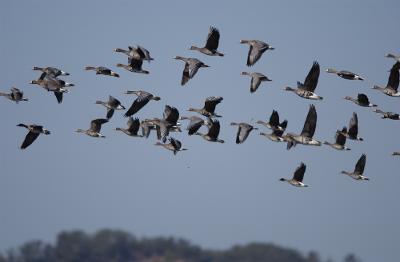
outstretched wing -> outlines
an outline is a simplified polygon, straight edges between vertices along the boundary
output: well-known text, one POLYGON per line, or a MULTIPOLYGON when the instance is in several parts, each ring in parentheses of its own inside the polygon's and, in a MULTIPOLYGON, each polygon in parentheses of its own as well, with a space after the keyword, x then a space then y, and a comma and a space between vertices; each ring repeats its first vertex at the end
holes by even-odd
POLYGON ((396 62, 393 66, 391 70, 390 71, 389 79, 388 80, 387 87, 389 87, 397 91, 398 90, 399 82, 399 76, 400 62, 396 62))
POLYGON ((101 125, 108 122, 108 119, 96 119, 91 121, 90 130, 92 130, 94 132, 100 132, 101 128, 101 125))
POLYGON ((220 103, 223 99, 222 97, 210 96, 212 97, 208 97, 205 101, 204 108, 207 112, 214 113, 216 105, 220 103))
POLYGON ((362 155, 357 162, 355 168, 354 173, 356 173, 362 175, 364 171, 364 169, 366 162, 366 156, 367 155, 363 154, 362 155))
POLYGON ((307 76, 306 76, 303 86, 304 84, 304 89, 308 91, 314 92, 317 86, 320 73, 320 67, 318 63, 319 62, 314 61, 312 66, 307 76))
POLYGON ((273 110, 273 112, 271 114, 269 121, 270 126, 273 127, 278 127, 279 125, 279 115, 277 111, 275 110, 273 110))
POLYGON ((40 133, 35 133, 31 131, 29 131, 24 140, 20 148, 23 149, 27 148, 30 145, 36 140, 40 133))
POLYGON ((206 43, 205 47, 210 50, 217 50, 218 48, 220 35, 219 30, 214 27, 210 27, 210 29, 209 34, 208 34, 206 43))
POLYGON ((137 97, 134 101, 131 106, 125 114, 126 118, 127 117, 131 116, 136 113, 142 108, 150 101, 149 96, 149 95, 145 94, 147 95, 141 95, 137 97))
POLYGON ((297 181, 302 182, 303 178, 304 178, 304 174, 306 170, 306 166, 302 161, 300 165, 300 166, 296 168, 296 169, 294 173, 293 179, 297 181))
POLYGON ((357 97, 357 99, 361 105, 362 104, 369 105, 370 103, 368 98, 367 95, 360 93, 359 93, 357 97))
POLYGON ((347 133, 347 128, 345 127, 344 126, 341 132, 336 132, 335 138, 336 140, 336 144, 343 146, 345 145, 346 141, 346 137, 347 136, 343 135, 347 133))
POLYGON ((312 138, 314 134, 316 128, 317 118, 317 113, 314 105, 312 104, 311 104, 304 124, 303 129, 301 133, 302 136, 305 136, 309 138, 312 138))
POLYGON ((353 111, 353 115, 351 119, 350 118, 348 134, 352 137, 356 137, 358 133, 358 117, 356 113, 354 112, 353 111))

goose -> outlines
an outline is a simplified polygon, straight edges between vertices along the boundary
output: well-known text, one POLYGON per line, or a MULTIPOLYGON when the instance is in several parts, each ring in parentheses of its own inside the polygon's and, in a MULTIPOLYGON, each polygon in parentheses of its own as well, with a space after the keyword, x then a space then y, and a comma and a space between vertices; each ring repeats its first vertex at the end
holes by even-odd
POLYGON ((102 66, 97 67, 91 66, 87 66, 86 65, 85 70, 89 70, 96 71, 96 75, 99 74, 110 76, 119 77, 119 74, 118 74, 114 72, 110 69, 106 67, 102 66))
POLYGON ((140 90, 138 91, 131 91, 129 90, 124 93, 126 94, 133 94, 137 96, 137 97, 132 104, 125 114, 125 117, 127 117, 131 116, 136 113, 142 108, 151 100, 157 101, 161 100, 161 98, 150 93, 145 91, 140 90))
POLYGON ((392 155, 395 156, 400 156, 400 152, 393 152, 392 155))
POLYGON ((314 139, 313 140, 313 136, 315 132, 317 121, 317 113, 314 105, 312 103, 309 108, 309 111, 306 118, 302 131, 300 135, 292 134, 294 133, 289 133, 285 136, 285 140, 288 141, 287 146, 288 151, 292 146, 296 146, 297 142, 298 143, 305 145, 321 146, 321 142, 314 139))
POLYGON ((329 68, 325 70, 328 74, 329 73, 335 74, 344 79, 351 80, 364 80, 364 78, 357 74, 350 71, 345 70, 341 70, 339 71, 333 68, 329 68))
POLYGON ((44 73, 43 73, 39 79, 30 81, 30 84, 36 84, 48 91, 52 91, 56 97, 58 103, 62 103, 63 97, 63 93, 67 93, 70 91, 64 87, 69 87, 74 86, 74 84, 68 83, 60 79, 54 78, 49 76, 44 73))
POLYGON ((272 141, 277 142, 287 142, 285 138, 284 136, 283 138, 283 134, 287 126, 287 120, 284 120, 283 122, 279 124, 278 128, 273 128, 273 130, 271 134, 269 134, 261 132, 260 135, 262 135, 266 137, 272 141))
POLYGON ((351 96, 346 96, 344 99, 351 101, 360 106, 365 107, 377 107, 377 105, 370 102, 367 96, 368 95, 362 94, 364 93, 359 93, 357 97, 358 98, 349 97, 351 96))
POLYGON ((51 132, 40 125, 32 124, 26 125, 28 124, 25 124, 21 123, 16 126, 23 127, 29 130, 29 131, 20 147, 20 149, 24 149, 31 145, 37 138, 40 134, 42 134, 49 135, 51 132))
POLYGON ((127 135, 129 136, 136 137, 141 137, 144 135, 139 135, 138 133, 140 126, 140 122, 138 118, 133 119, 132 117, 129 117, 127 123, 127 128, 121 128, 117 127, 116 129, 117 131, 121 131, 127 135))
POLYGON ((193 78, 197 72, 199 68, 204 67, 210 67, 201 61, 195 58, 187 58, 179 56, 175 56, 174 59, 180 60, 185 62, 185 64, 182 76, 181 84, 182 86, 186 84, 189 80, 193 78))
POLYGON ((324 98, 314 93, 314 92, 317 86, 320 73, 320 67, 317 61, 314 61, 312 66, 309 72, 304 81, 304 83, 298 82, 297 83, 297 88, 293 88, 288 86, 284 88, 284 90, 293 92, 299 96, 303 98, 315 100, 321 100, 324 98))
POLYGON ((220 124, 218 120, 209 119, 210 123, 210 125, 207 134, 205 134, 198 132, 194 133, 197 135, 200 135, 204 139, 211 142, 215 142, 224 143, 224 140, 218 138, 220 130, 220 124))
POLYGON ((284 181, 287 182, 292 185, 298 187, 308 187, 308 185, 307 185, 302 182, 304 177, 304 174, 306 170, 306 165, 302 162, 301 162, 299 167, 297 167, 295 171, 292 179, 280 178, 280 181, 284 181))
POLYGON ((88 135, 89 136, 94 137, 98 137, 105 138, 105 136, 100 133, 101 128, 102 124, 106 123, 110 120, 106 119, 101 119, 101 118, 99 119, 95 119, 91 121, 90 128, 86 130, 81 129, 77 129, 76 132, 79 133, 83 133, 88 135))
POLYGON ((146 119, 142 121, 141 121, 140 125, 142 132, 142 136, 146 138, 148 138, 150 134, 151 130, 155 130, 156 129, 154 124, 150 119, 146 119))
POLYGON ((379 109, 374 109, 374 113, 375 112, 379 114, 382 114, 382 117, 380 118, 384 119, 399 120, 400 120, 400 115, 397 113, 389 112, 385 112, 379 109))
POLYGON ((206 98, 203 108, 199 109, 191 108, 188 109, 188 111, 196 112, 204 116, 209 117, 221 117, 221 116, 216 114, 215 111, 215 106, 222 102, 223 98, 219 96, 211 96, 206 98))
POLYGON ((251 66, 255 64, 261 57, 264 52, 268 50, 274 50, 275 48, 268 44, 262 41, 258 40, 240 40, 241 45, 242 44, 248 44, 250 45, 247 58, 247 66, 251 66))
POLYGON ((110 99, 106 102, 102 101, 96 101, 95 104, 100 104, 106 107, 107 109, 107 116, 106 114, 107 119, 109 119, 113 116, 114 112, 114 110, 124 110, 125 108, 118 99, 110 95, 109 98, 110 99))
POLYGON ((210 121, 208 121, 196 116, 192 116, 188 117, 183 116, 179 119, 184 120, 190 120, 190 122, 187 127, 186 130, 188 130, 188 134, 189 136, 194 134, 202 127, 200 126, 207 125, 207 127, 210 123, 210 121))
POLYGON ((119 52, 128 55, 128 62, 130 65, 131 61, 129 60, 133 59, 138 60, 145 60, 149 62, 153 60, 155 60, 150 56, 150 52, 146 49, 145 48, 138 45, 137 46, 136 48, 135 48, 131 46, 128 47, 128 50, 126 50, 119 48, 114 49, 115 52, 119 52))
POLYGON ((260 85, 262 81, 272 81, 272 80, 268 78, 268 77, 261 73, 255 72, 251 73, 247 72, 243 72, 240 74, 249 76, 251 77, 250 92, 253 93, 257 90, 260 85))
POLYGON ((0 92, 0 96, 3 96, 12 101, 16 102, 17 104, 21 101, 28 101, 28 99, 23 97, 23 91, 22 91, 15 87, 13 87, 9 90, 11 91, 10 93, 6 93, 0 92))
POLYGON ((189 50, 196 50, 204 54, 211 56, 224 56, 224 54, 223 54, 218 51, 217 51, 219 43, 220 35, 219 31, 217 28, 210 26, 209 31, 206 42, 205 46, 200 48, 195 46, 191 46, 189 50))
POLYGON ((239 123, 233 122, 232 121, 231 126, 238 126, 238 130, 236 136, 236 144, 239 144, 244 143, 247 138, 252 130, 258 130, 258 129, 247 123, 239 123))
POLYGON ((341 171, 341 173, 347 175, 356 180, 369 180, 369 178, 364 176, 363 175, 364 170, 366 162, 366 155, 364 154, 362 154, 355 166, 355 168, 353 172, 341 171))
POLYGON ((400 56, 399 55, 395 55, 391 53, 389 53, 384 56, 388 58, 393 58, 394 59, 398 62, 400 62, 400 56))
POLYGON ((64 76, 71 75, 67 72, 66 72, 54 67, 43 67, 45 68, 34 66, 33 69, 34 70, 42 71, 44 73, 51 76, 52 77, 57 77, 61 75, 66 75, 64 76))
POLYGON ((335 143, 331 143, 327 141, 324 142, 324 144, 328 145, 335 149, 340 150, 349 150, 351 149, 346 146, 345 147, 346 140, 346 136, 343 134, 347 133, 347 128, 345 127, 343 127, 341 132, 337 131, 335 137, 335 143))
POLYGON ((182 148, 182 143, 178 140, 171 137, 169 139, 170 143, 166 144, 167 143, 163 143, 165 144, 158 142, 157 141, 155 145, 164 147, 164 148, 173 152, 175 156, 179 151, 183 151, 187 150, 186 148, 182 148))
POLYGON ((385 94, 389 96, 395 97, 399 97, 400 96, 400 92, 398 92, 399 82, 399 76, 400 62, 396 62, 391 69, 388 81, 386 87, 381 87, 377 85, 374 85, 372 88, 380 91, 385 94))
POLYGON ((282 130, 287 127, 287 120, 285 120, 281 123, 279 123, 279 115, 277 111, 275 110, 273 110, 270 117, 269 122, 264 122, 266 121, 259 120, 255 123, 260 124, 261 124, 268 128, 273 130, 278 129, 282 130), (285 124, 284 128, 282 126, 284 122, 285 124))

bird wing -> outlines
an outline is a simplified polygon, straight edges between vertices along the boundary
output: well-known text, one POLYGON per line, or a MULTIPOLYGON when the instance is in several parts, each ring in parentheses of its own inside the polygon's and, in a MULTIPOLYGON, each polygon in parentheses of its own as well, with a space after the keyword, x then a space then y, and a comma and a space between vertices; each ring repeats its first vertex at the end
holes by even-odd
POLYGON ((253 45, 250 45, 250 46, 247 59, 247 66, 251 66, 255 64, 260 58, 263 53, 260 49, 253 45))
POLYGON ((175 150, 177 150, 181 149, 181 147, 182 145, 180 141, 171 137, 169 140, 170 142, 173 146, 175 150))
POLYGON ((353 111, 353 115, 351 119, 350 118, 348 134, 353 137, 356 137, 358 133, 358 117, 356 113, 354 112, 353 111))
POLYGON ((115 110, 110 108, 107 109, 107 114, 106 115, 107 119, 110 119, 113 115, 115 110))
POLYGON ((188 126, 187 125, 188 134, 191 135, 192 135, 198 131, 203 124, 203 120, 199 118, 192 118, 188 126))
POLYGON ((94 132, 100 132, 101 128, 101 125, 108 122, 108 120, 106 119, 96 119, 91 121, 90 130, 94 132))
POLYGON ((188 82, 190 78, 189 73, 190 69, 189 71, 189 64, 187 63, 185 63, 184 69, 182 75, 181 85, 183 86, 184 85, 188 82))
POLYGON ((54 94, 56 98, 58 103, 62 103, 63 97, 63 92, 54 91, 54 94))
POLYGON ((314 61, 312 66, 309 72, 304 81, 304 89, 308 91, 314 92, 317 86, 320 73, 320 67, 318 63, 319 62, 314 61))
POLYGON ((212 138, 216 139, 218 137, 220 130, 220 124, 218 120, 212 120, 211 122, 211 126, 208 131, 208 134, 207 135, 212 138))
POLYGON ((204 108, 207 112, 214 113, 216 105, 220 103, 223 99, 224 98, 220 97, 210 96, 212 97, 208 97, 205 101, 204 108))
POLYGON ((31 131, 29 131, 24 140, 20 148, 23 149, 27 148, 30 145, 36 140, 40 133, 36 133, 31 131))
POLYGON ((199 70, 201 64, 200 63, 202 62, 198 62, 194 63, 189 63, 189 78, 193 78, 198 71, 198 68, 199 70))
POLYGON ((354 172, 355 173, 362 175, 364 171, 364 169, 366 162, 366 156, 367 155, 363 154, 362 155, 357 162, 355 167, 354 172))
POLYGON ((314 105, 311 104, 310 107, 309 111, 306 118, 301 135, 310 138, 312 138, 314 134, 316 128, 317 118, 317 113, 314 105))
POLYGON ((142 59, 138 59, 134 57, 128 57, 128 63, 133 69, 137 70, 141 70, 142 68, 143 61, 142 59))
POLYGON ((236 137, 236 143, 239 144, 244 142, 247 138, 251 130, 251 127, 248 125, 243 124, 239 124, 239 125, 236 137))
POLYGON ((149 96, 150 95, 139 95, 134 101, 131 106, 127 111, 125 114, 126 117, 131 116, 136 113, 142 108, 150 101, 149 96))
POLYGON ((336 144, 343 146, 345 145, 346 141, 346 136, 343 134, 347 133, 347 129, 348 128, 344 127, 341 132, 336 132, 335 139, 336 140, 336 144))
POLYGON ((301 163, 299 167, 296 168, 295 173, 294 171, 293 179, 297 181, 302 182, 303 178, 304 178, 304 174, 306 170, 306 165, 303 163, 301 163))
POLYGON ((261 83, 261 79, 257 76, 252 76, 251 80, 251 84, 250 89, 251 93, 255 92, 258 88, 261 83))
POLYGON ((359 103, 367 105, 369 105, 370 102, 369 101, 368 97, 364 94, 358 94, 357 99, 359 102, 359 103))
POLYGON ((137 135, 138 131, 139 131, 140 123, 139 119, 137 118, 133 119, 131 116, 128 121, 128 131, 136 135, 137 135))
POLYGON ((179 111, 174 107, 172 107, 168 105, 165 106, 165 107, 163 116, 166 121, 171 123, 175 125, 177 122, 179 118, 179 111))
POLYGON ((114 97, 110 95, 109 98, 108 104, 113 108, 119 107, 117 106, 121 104, 119 100, 114 97))
POLYGON ((279 124, 279 115, 277 111, 275 110, 273 110, 273 112, 271 114, 269 121, 270 126, 273 127, 277 127, 279 124))
POLYGON ((219 30, 214 27, 210 27, 209 34, 208 34, 205 47, 210 50, 217 50, 218 48, 220 35, 219 30))
POLYGON ((396 62, 393 66, 391 70, 390 71, 389 79, 388 80, 387 87, 390 88, 394 89, 396 91, 398 90, 399 82, 399 72, 400 62, 396 62))

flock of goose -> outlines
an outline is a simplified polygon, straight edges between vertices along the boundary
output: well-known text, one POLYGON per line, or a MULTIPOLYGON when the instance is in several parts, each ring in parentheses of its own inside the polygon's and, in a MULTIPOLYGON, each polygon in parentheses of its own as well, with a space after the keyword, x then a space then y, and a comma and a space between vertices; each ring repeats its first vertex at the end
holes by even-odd
MULTIPOLYGON (((128 90, 124 94, 137 96, 124 115, 128 119, 126 128, 119 127, 115 129, 133 137, 149 137, 151 130, 155 130, 159 141, 155 144, 175 153, 186 150, 180 141, 170 136, 170 132, 181 132, 179 120, 189 120, 187 127, 188 135, 198 135, 208 141, 223 143, 225 141, 219 138, 220 124, 217 118, 222 116, 215 112, 216 107, 224 98, 212 96, 206 99, 202 108, 189 108, 188 111, 195 112, 206 118, 198 116, 180 116, 177 108, 166 105, 163 114, 163 118, 156 118, 140 120, 132 117, 151 101, 159 101, 161 98, 143 90, 128 90), (203 125, 209 129, 206 133, 198 132, 203 125)), ((278 113, 274 109, 268 121, 256 121, 272 131, 268 133, 263 132, 259 134, 275 142, 286 142, 288 150, 299 144, 317 146, 325 144, 337 150, 350 150, 346 145, 346 139, 364 141, 358 134, 358 116, 354 112, 348 126, 336 131, 334 142, 322 142, 313 138, 317 122, 317 112, 315 106, 311 104, 300 134, 290 133, 285 133, 288 121, 286 120, 280 122, 278 113)), ((64 94, 69 92, 68 87, 75 86, 59 78, 61 76, 66 76, 70 74, 54 67, 35 67, 33 69, 41 72, 40 77, 29 83, 38 85, 55 95, 58 103, 62 102, 64 94)), ((323 100, 323 98, 315 93, 320 73, 320 65, 315 60, 303 83, 297 81, 297 88, 286 86, 284 90, 292 92, 301 98, 313 100, 323 100)), ((117 64, 116 66, 135 73, 149 74, 149 71, 142 69, 143 61, 149 62, 153 60, 148 50, 140 46, 129 46, 127 50, 117 48, 113 51, 128 56, 128 64, 117 64)), ((108 122, 112 117, 115 110, 122 110, 126 109, 117 98, 110 95, 108 101, 95 101, 107 109, 106 118, 100 118, 92 120, 88 129, 77 129, 76 132, 85 134, 92 137, 106 137, 100 133, 102 125, 108 122)), ((386 57, 392 58, 396 61, 390 71, 388 82, 385 87, 375 85, 373 88, 389 96, 396 97, 400 96, 398 89, 399 83, 400 57, 392 54, 387 54, 386 57)), ((218 50, 220 35, 219 30, 211 26, 204 47, 191 46, 189 50, 194 50, 209 56, 225 56, 218 50)), ((272 46, 262 41, 256 40, 241 40, 240 43, 250 45, 247 57, 247 66, 253 66, 267 50, 275 50, 272 46)), ((210 67, 198 59, 177 56, 173 58, 185 62, 182 74, 181 86, 186 85, 197 73, 199 69, 210 67)), ((347 96, 344 98, 362 107, 375 107, 374 112, 381 114, 383 119, 400 120, 400 114, 379 110, 375 104, 371 103, 367 95, 361 93, 355 98, 347 96)), ((50 131, 38 124, 21 124, 16 125, 29 130, 20 148, 24 149, 31 145, 40 134, 50 135, 50 131)), ((259 129, 247 123, 240 123, 232 122, 231 126, 237 126, 236 143, 240 144, 245 142, 251 131, 259 129)), ((341 171, 355 180, 370 180, 363 175, 366 162, 366 155, 362 154, 356 164, 353 172, 341 171)), ((306 165, 302 163, 296 169, 291 179, 281 178, 281 180, 298 187, 307 187, 303 182, 306 165)), ((251 77, 250 92, 255 92, 263 81, 271 81, 268 77, 258 72, 242 72, 241 74, 251 77)), ((363 77, 353 72, 328 68, 326 72, 348 80, 363 80, 363 77)), ((18 88, 12 87, 10 93, 0 92, 0 96, 3 96, 17 103, 28 100, 18 88)), ((104 66, 86 66, 85 70, 94 71, 98 74, 119 78, 119 74, 104 66)), ((393 152, 393 155, 400 155, 400 152, 393 152)))

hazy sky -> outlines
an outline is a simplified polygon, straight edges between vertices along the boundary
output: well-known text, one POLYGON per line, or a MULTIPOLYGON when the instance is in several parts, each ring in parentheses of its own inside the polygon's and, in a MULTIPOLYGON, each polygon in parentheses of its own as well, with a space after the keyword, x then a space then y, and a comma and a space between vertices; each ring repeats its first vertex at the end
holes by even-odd
POLYGON ((60 230, 82 229, 91 232, 104 227, 127 230, 140 236, 180 236, 208 248, 225 248, 234 244, 255 241, 272 242, 304 251, 317 250, 324 256, 340 260, 347 252, 354 252, 365 261, 396 261, 400 245, 399 187, 393 179, 398 179, 400 159, 391 156, 392 151, 400 151, 399 122, 384 120, 367 108, 362 108, 342 98, 347 95, 355 96, 362 91, 384 110, 400 112, 399 98, 390 98, 370 88, 375 84, 386 85, 390 68, 394 61, 384 57, 387 52, 400 53, 399 15, 400 1, 158 1, 2 1, 0 5, 0 72, 0 91, 7 91, 12 85, 22 89, 30 101, 17 104, 0 97, 1 138, 0 143, 0 251, 16 246, 27 240, 38 239, 53 241, 60 230), (153 144, 157 141, 153 133, 149 139, 132 138, 114 130, 127 122, 120 110, 102 129, 105 139, 96 139, 73 132, 78 128, 87 128, 92 119, 106 116, 105 108, 95 104, 95 100, 105 100, 112 94, 129 107, 135 97, 122 94, 127 90, 143 89, 162 97, 158 103, 153 101, 136 114, 140 118, 161 117, 165 104, 176 106, 183 115, 192 115, 185 110, 190 107, 201 107, 207 96, 223 96, 224 100, 215 110, 222 116, 220 138, 226 140, 225 144, 207 142, 198 136, 188 137, 186 133, 174 134, 189 150, 175 155, 153 144), (333 141, 335 131, 348 123, 353 111, 358 113, 360 134, 365 142, 347 141, 351 151, 339 152, 327 146, 317 147, 298 146, 288 152, 284 143, 274 143, 257 134, 263 129, 252 133, 244 144, 235 145, 236 128, 229 125, 233 121, 254 123, 260 119, 267 119, 274 108, 289 122, 287 131, 300 133, 311 102, 284 91, 282 87, 303 81, 315 59, 321 64, 321 73, 316 93, 324 97, 323 101, 315 101, 318 117, 315 139, 333 141), (55 95, 27 82, 38 77, 39 73, 31 70, 33 66, 56 66, 72 74, 62 78, 77 85, 65 96, 62 104, 57 104, 55 95), (114 48, 140 44, 150 50, 155 60, 142 66, 152 73, 148 75, 135 74, 115 67, 116 63, 126 63, 126 56, 113 52, 114 48), (210 57, 187 49, 193 44, 203 46, 210 24, 221 31, 220 50, 226 57, 210 57), (266 52, 252 68, 245 66, 248 46, 239 44, 240 39, 260 39, 274 46, 275 50, 266 52), (180 86, 183 62, 172 59, 175 55, 199 58, 211 67, 203 69, 184 87, 180 86), (48 136, 41 135, 26 151, 18 149, 27 133, 18 123, 42 124, 53 132, 48 136), (367 154, 365 173, 372 180, 360 183, 340 174, 341 169, 351 171, 362 152, 367 154), (280 177, 289 177, 302 160, 307 166, 304 182, 311 186, 307 188, 296 188, 278 181, 280 177), (245 70, 262 72, 274 81, 262 84, 254 95, 249 92, 250 78, 239 75, 245 70), (366 81, 348 81, 322 71, 329 67, 351 70, 365 77, 366 81), (103 65, 116 70, 121 77, 96 76, 94 72, 84 71, 86 65, 103 65))

